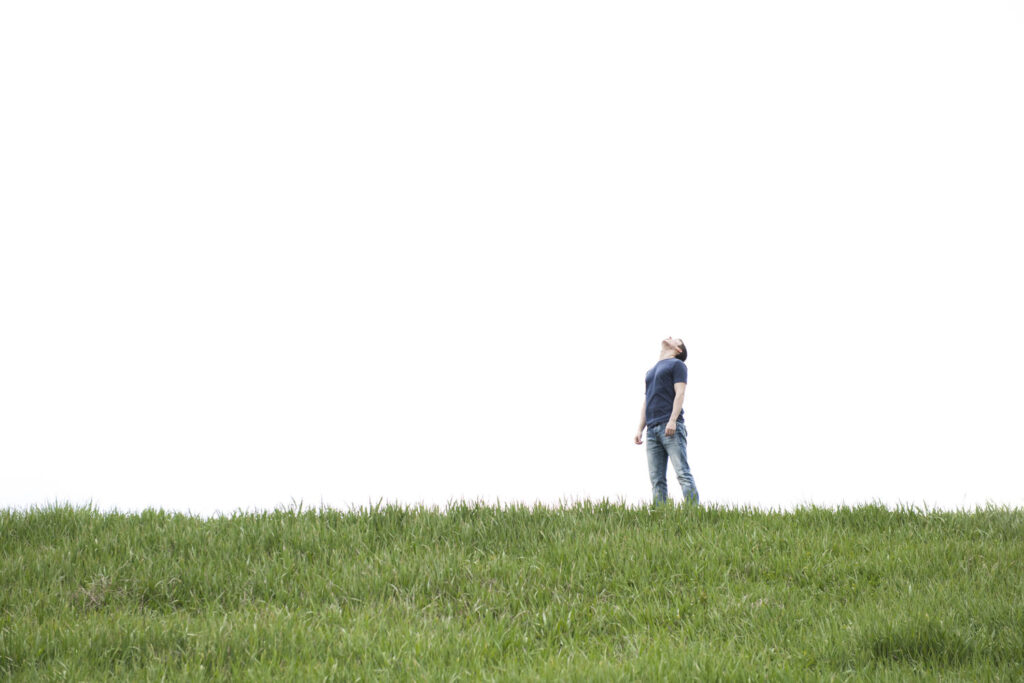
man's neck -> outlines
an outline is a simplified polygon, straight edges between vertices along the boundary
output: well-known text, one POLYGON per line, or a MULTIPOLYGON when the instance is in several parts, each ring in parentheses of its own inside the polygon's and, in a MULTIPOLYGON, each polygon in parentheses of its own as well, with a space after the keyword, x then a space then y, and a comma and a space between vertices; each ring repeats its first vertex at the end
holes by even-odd
POLYGON ((678 354, 670 353, 663 353, 659 359, 659 361, 671 358, 673 358, 678 354))

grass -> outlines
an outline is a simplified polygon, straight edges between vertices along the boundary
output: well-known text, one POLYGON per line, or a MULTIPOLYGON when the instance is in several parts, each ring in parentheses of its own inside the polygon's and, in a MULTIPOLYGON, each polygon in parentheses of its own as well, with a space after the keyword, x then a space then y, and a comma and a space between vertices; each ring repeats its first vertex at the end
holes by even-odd
POLYGON ((1024 676, 1024 510, 990 507, 969 512, 926 512, 910 507, 802 508, 787 513, 723 507, 641 506, 586 501, 558 507, 462 503, 445 508, 384 506, 368 510, 296 509, 209 518, 150 510, 132 514, 56 505, 24 511, 0 510, 0 679, 9 680, 592 680, 1022 680, 1024 676))

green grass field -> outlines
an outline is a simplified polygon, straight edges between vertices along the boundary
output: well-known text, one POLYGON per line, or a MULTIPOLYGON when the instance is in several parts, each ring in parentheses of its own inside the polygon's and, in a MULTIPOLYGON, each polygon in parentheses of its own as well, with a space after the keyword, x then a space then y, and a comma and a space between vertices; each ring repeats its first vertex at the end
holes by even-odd
POLYGON ((295 509, 203 518, 150 510, 131 515, 58 505, 26 511, 0 510, 0 679, 6 680, 722 680, 1024 680, 1024 510, 990 507, 972 512, 926 512, 909 507, 803 508, 789 513, 718 507, 634 507, 602 501, 554 507, 455 502, 445 509, 390 506, 370 510, 295 509))

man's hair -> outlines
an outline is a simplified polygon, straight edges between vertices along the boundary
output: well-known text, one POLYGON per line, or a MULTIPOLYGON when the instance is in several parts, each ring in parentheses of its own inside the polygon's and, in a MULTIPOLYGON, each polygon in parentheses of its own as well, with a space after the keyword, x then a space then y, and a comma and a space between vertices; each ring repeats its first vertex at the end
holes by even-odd
POLYGON ((685 361, 687 357, 687 350, 685 346, 682 342, 680 339, 681 352, 674 357, 681 361, 685 361))

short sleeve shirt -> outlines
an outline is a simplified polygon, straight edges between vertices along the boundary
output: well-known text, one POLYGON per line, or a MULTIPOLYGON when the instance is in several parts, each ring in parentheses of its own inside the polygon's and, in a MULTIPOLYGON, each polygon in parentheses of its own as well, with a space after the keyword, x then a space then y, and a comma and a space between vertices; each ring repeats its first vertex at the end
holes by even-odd
MULTIPOLYGON (((662 359, 646 373, 646 426, 667 422, 671 416, 675 395, 674 384, 678 382, 687 383, 687 367, 685 363, 675 358, 662 359)), ((683 422, 683 413, 682 408, 676 422, 683 422)))

